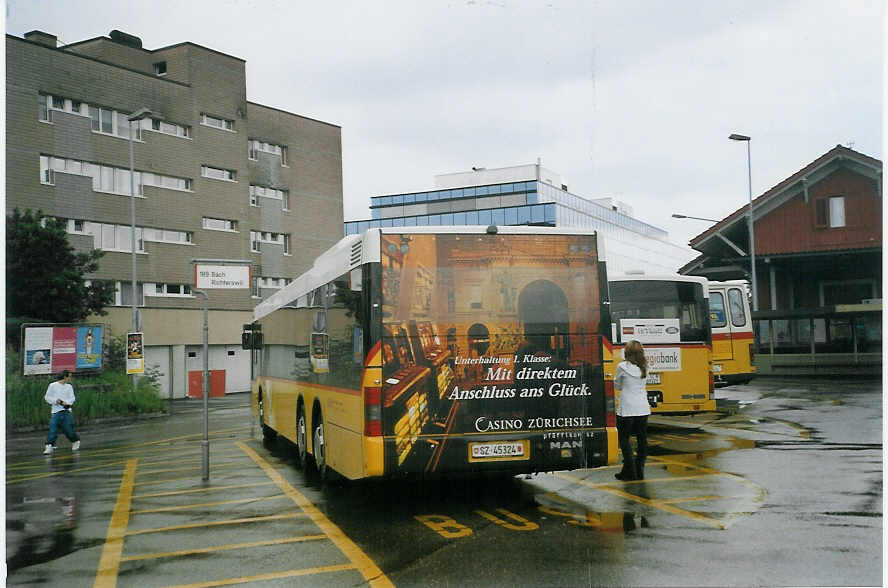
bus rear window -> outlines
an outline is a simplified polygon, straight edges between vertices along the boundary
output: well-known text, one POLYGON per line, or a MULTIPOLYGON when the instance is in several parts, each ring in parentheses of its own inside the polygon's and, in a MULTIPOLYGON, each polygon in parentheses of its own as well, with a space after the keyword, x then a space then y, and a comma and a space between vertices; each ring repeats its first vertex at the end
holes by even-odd
POLYGON ((610 282, 611 317, 618 324, 620 319, 680 319, 680 338, 682 342, 701 341, 709 341, 709 325, 707 319, 708 305, 700 284, 692 282, 649 280, 628 280, 610 282))

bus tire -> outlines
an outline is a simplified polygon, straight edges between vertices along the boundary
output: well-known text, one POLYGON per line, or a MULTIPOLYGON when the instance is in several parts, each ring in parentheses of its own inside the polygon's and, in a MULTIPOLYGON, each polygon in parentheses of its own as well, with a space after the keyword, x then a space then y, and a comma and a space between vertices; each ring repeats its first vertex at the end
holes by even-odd
POLYGON ((264 403, 261 391, 259 392, 257 405, 258 419, 264 443, 271 443, 277 436, 275 431, 265 424, 264 419, 265 414, 264 407, 264 403))
POLYGON ((319 410, 318 412, 315 425, 313 428, 313 453, 315 465, 320 479, 323 483, 330 478, 330 470, 327 464, 326 455, 326 443, 324 435, 323 418, 319 410))
POLYGON ((308 457, 306 440, 307 442, 306 428, 307 430, 304 408, 300 405, 297 412, 297 467, 304 470, 307 466, 308 457))

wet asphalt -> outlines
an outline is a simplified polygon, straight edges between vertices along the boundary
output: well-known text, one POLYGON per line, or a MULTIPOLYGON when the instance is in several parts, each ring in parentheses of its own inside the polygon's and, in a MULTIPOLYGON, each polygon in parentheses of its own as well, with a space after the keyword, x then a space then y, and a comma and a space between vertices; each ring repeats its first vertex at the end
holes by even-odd
POLYGON ((210 480, 201 480, 202 404, 198 401, 175 402, 170 415, 82 427, 82 450, 74 454, 63 437, 54 456, 41 456, 43 431, 6 435, 6 540, 8 585, 85 586, 204 586, 237 584, 264 586, 588 586, 740 586, 883 585, 882 532, 882 384, 876 380, 760 378, 749 384, 717 389, 721 412, 692 416, 652 416, 650 426, 651 451, 644 482, 618 482, 613 467, 512 478, 405 479, 322 485, 313 473, 296 468, 292 448, 283 443, 262 444, 245 394, 210 400, 210 480))

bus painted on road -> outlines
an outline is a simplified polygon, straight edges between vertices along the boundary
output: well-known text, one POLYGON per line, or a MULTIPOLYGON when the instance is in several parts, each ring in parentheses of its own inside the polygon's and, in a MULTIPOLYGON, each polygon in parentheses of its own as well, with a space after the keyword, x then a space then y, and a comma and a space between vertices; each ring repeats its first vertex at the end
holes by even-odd
POLYGON ((741 280, 719 282, 709 281, 710 301, 710 320, 712 328, 713 373, 717 384, 748 383, 754 376, 756 372, 754 365, 754 342, 752 320, 749 303, 748 282, 741 280))
POLYGON ((712 369, 712 347, 707 279, 695 276, 630 274, 619 276, 608 276, 609 288, 611 336, 605 347, 605 372, 611 386, 615 365, 623 360, 622 351, 628 341, 635 339, 644 345, 649 367, 647 390, 653 413, 681 412, 686 413, 716 410, 712 369))
POLYGON ((313 464, 324 477, 332 470, 348 479, 416 473, 507 471, 513 473, 576 469, 617 462, 614 400, 604 383, 602 337, 602 311, 607 291, 606 272, 593 231, 530 227, 398 227, 347 236, 315 261, 313 268, 255 307, 251 330, 262 338, 244 337, 254 348, 252 394, 254 415, 266 438, 281 436, 295 444, 301 465, 313 464))

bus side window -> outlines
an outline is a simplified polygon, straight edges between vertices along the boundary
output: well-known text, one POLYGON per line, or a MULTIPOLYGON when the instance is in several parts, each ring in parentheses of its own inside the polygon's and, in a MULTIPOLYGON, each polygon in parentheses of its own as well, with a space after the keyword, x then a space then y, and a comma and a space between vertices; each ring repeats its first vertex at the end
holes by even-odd
POLYGON ((728 296, 731 314, 732 325, 739 327, 747 324, 741 289, 733 288, 728 291, 728 296))
POLYGON ((713 328, 717 328, 726 326, 726 317, 723 294, 719 292, 710 291, 710 303, 711 325, 713 328))

